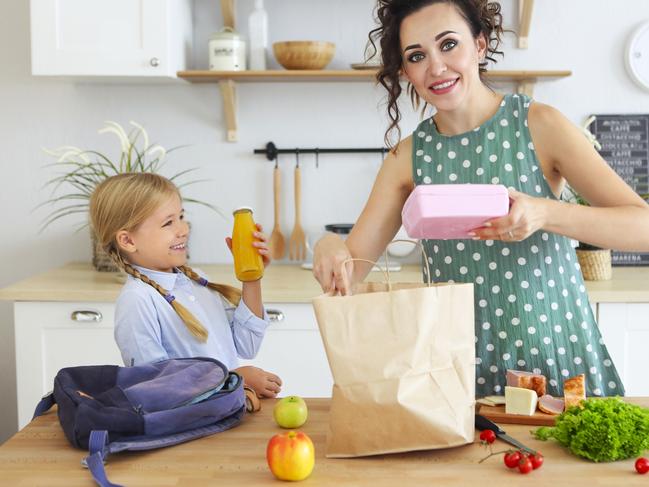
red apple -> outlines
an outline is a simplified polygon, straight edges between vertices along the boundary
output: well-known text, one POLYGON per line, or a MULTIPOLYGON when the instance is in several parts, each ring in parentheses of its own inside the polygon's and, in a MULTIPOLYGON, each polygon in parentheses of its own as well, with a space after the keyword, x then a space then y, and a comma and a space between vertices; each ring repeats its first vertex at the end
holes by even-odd
POLYGON ((291 430, 285 433, 275 435, 269 440, 266 453, 268 466, 275 477, 281 480, 297 481, 305 479, 311 474, 315 463, 314 448, 312 441, 305 433, 291 430))
POLYGON ((273 416, 275 420, 280 427, 291 429, 298 428, 302 426, 306 422, 308 414, 308 409, 304 400, 298 396, 288 396, 277 401, 273 410, 273 416))

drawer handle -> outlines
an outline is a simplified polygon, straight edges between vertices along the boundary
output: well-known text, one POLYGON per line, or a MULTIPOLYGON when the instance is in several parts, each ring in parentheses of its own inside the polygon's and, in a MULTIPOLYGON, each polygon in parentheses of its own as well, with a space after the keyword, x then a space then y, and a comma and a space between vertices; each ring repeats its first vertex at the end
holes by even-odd
POLYGON ((150 59, 150 65, 153 67, 158 67, 160 64, 160 62, 158 58, 156 57, 154 57, 150 59))
POLYGON ((284 314, 281 310, 275 309, 267 309, 266 312, 271 322, 280 322, 284 320, 284 314))
POLYGON ((80 310, 72 312, 71 317, 72 321, 83 322, 101 322, 103 317, 101 313, 97 311, 85 310, 80 310))

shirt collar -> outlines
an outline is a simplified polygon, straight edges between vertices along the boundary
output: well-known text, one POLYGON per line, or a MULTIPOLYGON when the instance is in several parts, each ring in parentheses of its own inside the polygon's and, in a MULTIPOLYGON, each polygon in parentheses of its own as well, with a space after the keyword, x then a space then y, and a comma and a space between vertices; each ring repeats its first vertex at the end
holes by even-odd
POLYGON ((174 289, 176 285, 190 280, 187 276, 177 269, 172 272, 164 272, 150 269, 135 265, 131 265, 141 273, 149 278, 168 291, 174 289))

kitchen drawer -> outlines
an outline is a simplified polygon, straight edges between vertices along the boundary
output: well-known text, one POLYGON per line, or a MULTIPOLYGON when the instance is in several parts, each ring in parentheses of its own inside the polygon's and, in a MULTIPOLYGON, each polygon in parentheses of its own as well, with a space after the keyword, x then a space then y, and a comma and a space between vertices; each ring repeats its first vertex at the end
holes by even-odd
POLYGON ((114 325, 114 304, 101 302, 17 302, 14 309, 16 319, 24 323, 31 323, 42 322, 44 326, 51 327, 92 328, 103 328, 108 327, 112 329, 114 325))

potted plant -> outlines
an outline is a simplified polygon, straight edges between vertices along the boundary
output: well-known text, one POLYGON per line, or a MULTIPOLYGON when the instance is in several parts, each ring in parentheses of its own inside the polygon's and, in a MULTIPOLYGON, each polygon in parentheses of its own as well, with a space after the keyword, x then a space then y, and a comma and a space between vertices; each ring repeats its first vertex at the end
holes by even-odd
MULTIPOLYGON (((89 200, 96 186, 107 178, 121 173, 136 172, 149 172, 158 173, 165 164, 167 154, 180 147, 167 150, 156 144, 150 144, 147 132, 140 124, 130 121, 132 128, 128 134, 120 124, 108 120, 105 126, 98 131, 100 134, 111 133, 117 136, 120 144, 120 150, 116 158, 111 158, 95 150, 78 148, 73 146, 65 146, 52 150, 44 150, 47 154, 56 157, 56 162, 48 165, 62 170, 57 176, 49 180, 45 186, 53 188, 49 199, 42 203, 38 207, 51 205, 56 207, 44 218, 40 232, 61 218, 76 214, 87 213, 89 208, 89 200)), ((91 229, 94 268, 100 271, 118 271, 117 267, 98 245, 91 229)), ((196 168, 181 171, 167 177, 175 183, 179 189, 202 180, 178 181, 196 168)), ((218 208, 208 203, 183 196, 183 201, 207 206, 223 216, 218 208)), ((79 230, 87 226, 87 222, 80 226, 79 230)))

